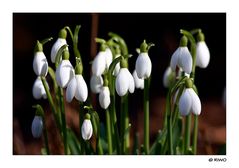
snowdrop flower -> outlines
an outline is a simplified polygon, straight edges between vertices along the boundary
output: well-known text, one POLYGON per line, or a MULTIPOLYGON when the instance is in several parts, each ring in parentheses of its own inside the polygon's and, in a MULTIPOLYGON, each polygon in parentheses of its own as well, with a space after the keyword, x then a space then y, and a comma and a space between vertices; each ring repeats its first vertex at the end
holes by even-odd
MULTIPOLYGON (((67 44, 66 39, 67 35, 67 31, 65 29, 61 29, 58 35, 58 39, 57 40, 52 47, 51 52, 51 59, 52 63, 55 63, 56 59, 56 56, 58 51, 63 45, 67 44)), ((65 49, 68 50, 68 48, 65 49)))
POLYGON ((74 70, 69 60, 69 51, 67 50, 66 49, 63 53, 63 59, 60 63, 56 70, 56 80, 58 85, 62 88, 68 87, 67 86, 69 82, 74 76, 74 70))
POLYGON ((127 68, 127 63, 125 59, 124 59, 120 61, 121 68, 116 78, 116 84, 115 82, 116 91, 119 96, 123 96, 129 91, 131 93, 133 93, 135 88, 134 79, 131 74, 127 68))
POLYGON ((133 75, 134 80, 135 84, 136 89, 137 88, 144 89, 144 79, 142 79, 138 78, 138 74, 137 76, 136 70, 134 70, 133 75))
POLYGON ((41 137, 42 132, 43 128, 43 124, 42 117, 40 116, 35 116, 32 122, 31 131, 34 138, 38 138, 41 137))
POLYGON ((187 79, 186 82, 186 88, 183 92, 179 100, 179 111, 182 116, 185 116, 189 115, 190 112, 194 113, 196 115, 200 115, 201 111, 201 104, 200 100, 198 96, 192 88, 192 81, 189 79, 187 79))
POLYGON ((95 94, 100 92, 102 87, 103 87, 103 78, 100 76, 92 75, 90 81, 90 87, 92 92, 95 93, 95 94))
POLYGON ((109 87, 108 86, 104 86, 101 90, 99 96, 99 101, 100 105, 103 109, 107 109, 110 104, 110 94, 109 87))
MULTIPOLYGON (((37 77, 37 78, 34 83, 33 86, 32 90, 33 96, 35 99, 39 99, 43 98, 46 99, 47 97, 46 92, 44 88, 43 84, 40 77, 37 77)), ((49 88, 49 87, 47 84, 48 88, 49 88)))
POLYGON ((35 48, 35 51, 33 63, 33 69, 36 75, 39 76, 46 76, 48 71, 48 63, 44 53, 43 52, 43 47, 42 45, 38 40, 35 48))
POLYGON ((206 44, 204 39, 204 35, 203 33, 199 33, 197 37, 198 41, 196 47, 196 65, 201 68, 206 68, 208 66, 210 59, 210 53, 208 48, 206 44))
POLYGON ((108 48, 106 48, 105 44, 102 44, 100 48, 100 49, 99 53, 98 53, 93 61, 92 67, 92 71, 93 75, 99 76, 103 74, 105 70, 107 70, 109 67, 112 61, 112 53, 110 49, 108 48))
POLYGON ((137 73, 137 75, 141 80, 141 78, 145 79, 150 77, 151 73, 152 65, 151 61, 148 55, 148 50, 150 46, 147 45, 145 41, 141 44, 140 49, 140 53, 138 57, 137 58, 135 66, 135 69, 137 73))
POLYGON ((175 80, 175 72, 173 72, 170 66, 168 67, 167 68, 164 73, 163 78, 163 84, 165 88, 169 88, 169 86, 173 84, 175 80))
POLYGON ((183 71, 189 74, 191 73, 192 69, 192 57, 187 47, 187 38, 184 36, 181 38, 180 45, 176 51, 172 54, 170 65, 172 70, 175 71, 177 66, 183 69, 183 71))
POLYGON ((85 140, 89 140, 91 137, 93 133, 93 130, 90 118, 90 115, 87 113, 85 116, 85 120, 83 122, 81 129, 82 138, 85 140))
POLYGON ((66 98, 67 102, 71 102, 74 97, 79 101, 81 102, 85 102, 88 96, 88 89, 85 81, 82 75, 82 65, 78 63, 75 69, 76 74, 70 81, 67 87, 66 92, 66 98))

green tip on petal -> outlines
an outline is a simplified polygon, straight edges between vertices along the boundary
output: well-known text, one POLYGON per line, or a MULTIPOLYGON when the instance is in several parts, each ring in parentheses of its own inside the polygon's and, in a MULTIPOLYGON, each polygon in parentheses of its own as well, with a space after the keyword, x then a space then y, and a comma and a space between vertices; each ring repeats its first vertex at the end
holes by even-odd
POLYGON ((62 29, 61 29, 58 35, 59 39, 60 38, 66 39, 67 35, 67 32, 65 28, 64 28, 62 29))
POLYGON ((108 46, 104 43, 102 43, 100 47, 100 51, 105 51, 107 47, 108 46))
POLYGON ((107 78, 107 75, 104 75, 104 81, 103 86, 108 86, 109 82, 107 78))
POLYGON ((37 44, 35 46, 34 51, 37 52, 42 52, 43 50, 43 46, 37 39, 37 44))
POLYGON ((193 83, 191 79, 189 78, 185 80, 186 89, 187 88, 192 88, 193 87, 193 83))
POLYGON ((182 36, 180 40, 180 46, 183 47, 187 46, 188 40, 186 36, 182 36))
POLYGON ((80 63, 76 65, 75 69, 75 73, 77 76, 77 74, 81 75, 83 71, 83 67, 81 63, 80 63))
POLYGON ((63 60, 69 60, 69 57, 70 55, 68 50, 64 50, 62 56, 63 60))
POLYGON ((140 48, 140 52, 143 53, 147 52, 148 45, 147 44, 145 39, 142 44, 141 42, 140 48))
POLYGON ((201 32, 199 33, 198 33, 197 37, 197 41, 200 42, 201 41, 205 41, 205 37, 203 33, 201 32))
POLYGON ((122 58, 122 60, 120 62, 120 67, 123 68, 127 68, 128 67, 127 64, 128 66, 126 59, 122 58))
POLYGON ((88 113, 85 114, 85 119, 86 119, 90 120, 91 118, 90 114, 88 113))

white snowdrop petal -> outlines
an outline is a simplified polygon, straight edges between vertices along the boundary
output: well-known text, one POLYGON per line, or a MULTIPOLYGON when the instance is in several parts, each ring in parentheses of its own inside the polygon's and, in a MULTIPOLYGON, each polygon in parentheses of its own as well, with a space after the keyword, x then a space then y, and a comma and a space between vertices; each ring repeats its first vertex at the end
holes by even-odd
POLYGON ((95 93, 99 93, 103 85, 103 78, 100 76, 92 75, 90 81, 90 87, 92 92, 95 93))
POLYGON ((57 83, 60 87, 65 88, 69 82, 74 76, 74 70, 69 60, 62 60, 58 67, 57 66, 56 73, 56 79, 57 83))
POLYGON ((170 65, 171 69, 174 71, 175 71, 178 64, 178 61, 181 50, 180 46, 179 48, 177 48, 175 52, 173 54, 171 58, 170 65))
POLYGON ((73 99, 75 95, 76 91, 77 83, 75 78, 72 78, 67 87, 66 92, 66 100, 67 102, 71 102, 73 99))
POLYGON ((107 109, 110 104, 110 92, 108 87, 103 87, 99 95, 99 101, 100 105, 103 109, 107 109))
MULTIPOLYGON (((113 75, 116 76, 118 75, 120 68, 120 63, 117 63, 113 72, 113 75)), ((119 57, 121 55, 117 54, 115 57, 115 59, 119 57)))
POLYGON ((104 73, 106 66, 106 59, 104 55, 105 53, 102 51, 100 51, 96 56, 93 62, 92 67, 92 71, 93 75, 100 76, 104 73))
POLYGON ((170 84, 169 77, 171 75, 172 71, 171 67, 167 67, 167 68, 164 73, 163 78, 163 84, 165 88, 168 88, 170 84))
POLYGON ((197 43, 196 50, 196 65, 200 67, 201 68, 206 68, 208 66, 210 59, 210 53, 208 48, 205 42, 206 41, 201 41, 197 43))
POLYGON ((46 58, 43 52, 36 52, 34 56, 33 65, 33 69, 36 75, 39 76, 46 76, 48 71, 48 63, 46 58))
POLYGON ((128 77, 129 83, 129 88, 128 89, 130 93, 134 93, 135 88, 135 84, 134 79, 130 72, 129 72, 127 68, 128 77))
POLYGON ((127 92, 129 88, 129 81, 127 73, 128 69, 126 68, 121 68, 116 78, 116 91, 119 96, 124 96, 127 92))
POLYGON ((194 114, 196 115, 200 115, 201 111, 201 102, 198 96, 192 88, 189 89, 190 96, 191 94, 192 104, 191 109, 194 114))
POLYGON ((82 138, 85 140, 89 140, 91 138, 93 131, 92 125, 90 120, 86 119, 83 121, 83 123, 81 129, 82 138))
POLYGON ((106 69, 107 67, 107 70, 112 62, 113 56, 113 55, 110 49, 108 48, 106 48, 105 53, 106 69))
POLYGON ((191 109, 192 102, 190 93, 189 93, 188 89, 185 89, 179 100, 179 111, 182 116, 185 116, 189 114, 191 109))
POLYGON ((139 78, 141 79, 142 78, 146 78, 150 77, 147 75, 151 75, 148 73, 151 73, 151 62, 147 53, 140 53, 138 57, 137 58, 135 66, 135 69, 139 78))
POLYGON ((77 84, 76 91, 75 95, 76 99, 82 102, 85 102, 88 96, 88 89, 85 81, 82 75, 77 75, 75 76, 77 84))
POLYGON ((39 138, 41 136, 43 128, 43 124, 42 117, 38 116, 35 116, 32 122, 31 131, 34 138, 39 138))
POLYGON ((136 89, 137 88, 144 89, 144 79, 139 79, 137 75, 136 70, 134 70, 133 75, 134 80, 135 84, 136 89))
POLYGON ((178 64, 183 70, 185 72, 189 74, 191 73, 192 69, 192 57, 187 47, 180 47, 182 48, 181 53, 178 60, 178 64))
MULTIPOLYGON (((56 56, 58 51, 63 45, 67 44, 66 39, 60 38, 59 37, 52 47, 51 52, 51 59, 52 63, 55 63, 56 56)), ((67 50, 69 49, 67 48, 66 48, 67 50)))
POLYGON ((34 83, 33 86, 32 90, 33 96, 35 99, 39 99, 43 97, 44 98, 46 97, 46 93, 42 82, 40 77, 37 77, 37 78, 34 83))

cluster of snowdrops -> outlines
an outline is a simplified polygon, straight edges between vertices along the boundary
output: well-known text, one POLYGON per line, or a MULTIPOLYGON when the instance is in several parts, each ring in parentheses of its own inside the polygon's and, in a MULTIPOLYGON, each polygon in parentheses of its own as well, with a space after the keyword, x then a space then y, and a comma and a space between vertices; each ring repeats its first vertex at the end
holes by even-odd
MULTIPOLYGON (((43 46, 49 43, 54 38, 48 38, 41 41, 37 41, 34 51, 33 70, 37 76, 33 86, 33 97, 36 99, 47 99, 63 143, 65 154, 176 154, 196 154, 197 145, 198 123, 198 117, 201 112, 201 104, 195 84, 194 86, 195 71, 196 67, 205 68, 209 65, 210 54, 201 29, 193 29, 192 31, 180 30, 182 36, 178 47, 172 55, 169 67, 166 70, 163 77, 163 85, 168 88, 168 93, 166 99, 166 109, 164 115, 163 128, 159 130, 154 142, 150 144, 150 137, 149 133, 150 125, 149 117, 150 113, 149 108, 150 104, 149 97, 149 92, 152 64, 150 58, 149 50, 154 44, 143 41, 136 50, 138 54, 136 62, 130 66, 135 66, 135 70, 131 73, 128 68, 131 56, 128 51, 127 45, 124 39, 117 34, 110 32, 108 40, 97 38, 95 40, 99 45, 99 50, 91 65, 92 75, 90 81, 90 89, 94 94, 99 94, 98 98, 100 107, 105 110, 105 124, 100 119, 89 98, 89 89, 87 83, 84 79, 83 69, 82 57, 78 48, 78 34, 80 29, 80 25, 75 27, 74 34, 68 26, 60 30, 57 39, 51 48, 50 60, 56 67, 49 67, 47 58, 44 53, 43 46), (144 128, 143 143, 139 144, 138 134, 135 134, 133 144, 130 144, 130 131, 131 125, 129 115, 128 95, 134 93, 135 89, 139 89, 143 90, 143 95, 142 100, 144 113, 143 124, 144 128), (74 98, 79 102, 79 110, 80 137, 66 125, 65 105, 64 102, 71 103, 74 98), (116 96, 119 96, 120 103, 120 107, 116 109, 116 96), (68 60, 70 56, 75 58, 74 64, 68 60), (52 80, 52 86, 50 87, 46 79, 52 80), (193 129, 191 130, 192 119, 194 120, 193 125, 193 129), (95 140, 93 144, 91 140, 93 136, 95 140)), ((45 122, 45 111, 39 103, 33 106, 36 110, 31 129, 34 138, 40 138, 42 135, 45 142, 41 152, 44 154, 51 154, 51 150, 48 142, 47 129, 45 122)))

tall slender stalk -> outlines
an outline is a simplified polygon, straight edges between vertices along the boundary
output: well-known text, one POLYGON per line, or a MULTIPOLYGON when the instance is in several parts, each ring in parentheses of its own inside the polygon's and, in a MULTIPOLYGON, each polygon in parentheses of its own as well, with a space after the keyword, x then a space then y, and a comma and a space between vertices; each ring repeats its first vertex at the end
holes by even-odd
POLYGON ((80 138, 80 142, 82 154, 84 154, 85 150, 85 142, 81 135, 81 127, 83 123, 84 117, 84 112, 83 114, 84 108, 84 106, 82 102, 79 102, 80 109, 79 114, 79 124, 80 138))
POLYGON ((193 136, 193 140, 192 149, 194 154, 198 153, 197 152, 197 143, 198 129, 198 116, 195 115, 194 118, 194 129, 193 133, 194 131, 193 136))
POLYGON ((144 148, 145 154, 149 154, 149 145, 150 147, 149 142, 149 79, 145 79, 144 82, 144 98, 143 105, 144 103, 143 109, 144 107, 144 148))
POLYGON ((48 101, 50 105, 51 109, 53 113, 54 118, 56 122, 57 126, 61 132, 61 124, 57 115, 57 113, 52 97, 47 84, 45 77, 41 76, 41 80, 42 82, 47 95, 48 101))
POLYGON ((108 148, 108 154, 112 154, 113 150, 112 149, 112 144, 111 129, 111 124, 109 110, 107 109, 105 110, 106 116, 106 120, 107 134, 108 148))
POLYGON ((129 153, 130 141, 130 135, 128 132, 125 136, 126 131, 129 126, 129 119, 128 104, 128 95, 129 94, 125 95, 124 106, 124 134, 123 132, 124 140, 124 153, 127 154, 129 153))
POLYGON ((191 124, 191 115, 190 113, 187 117, 186 115, 186 123, 185 130, 185 134, 184 141, 185 139, 184 146, 184 154, 188 154, 188 151, 190 147, 190 138, 191 124))
POLYGON ((44 140, 45 146, 47 155, 50 155, 50 151, 48 142, 48 138, 46 126, 45 122, 45 118, 43 115, 43 120, 44 130, 43 128, 44 140))
POLYGON ((59 98, 60 96, 60 106, 61 112, 62 126, 61 124, 62 128, 63 136, 64 150, 65 154, 69 153, 66 151, 68 151, 67 142, 67 137, 66 122, 65 113, 64 100, 63 89, 59 87, 58 90, 59 88, 58 93, 60 94, 59 98))

